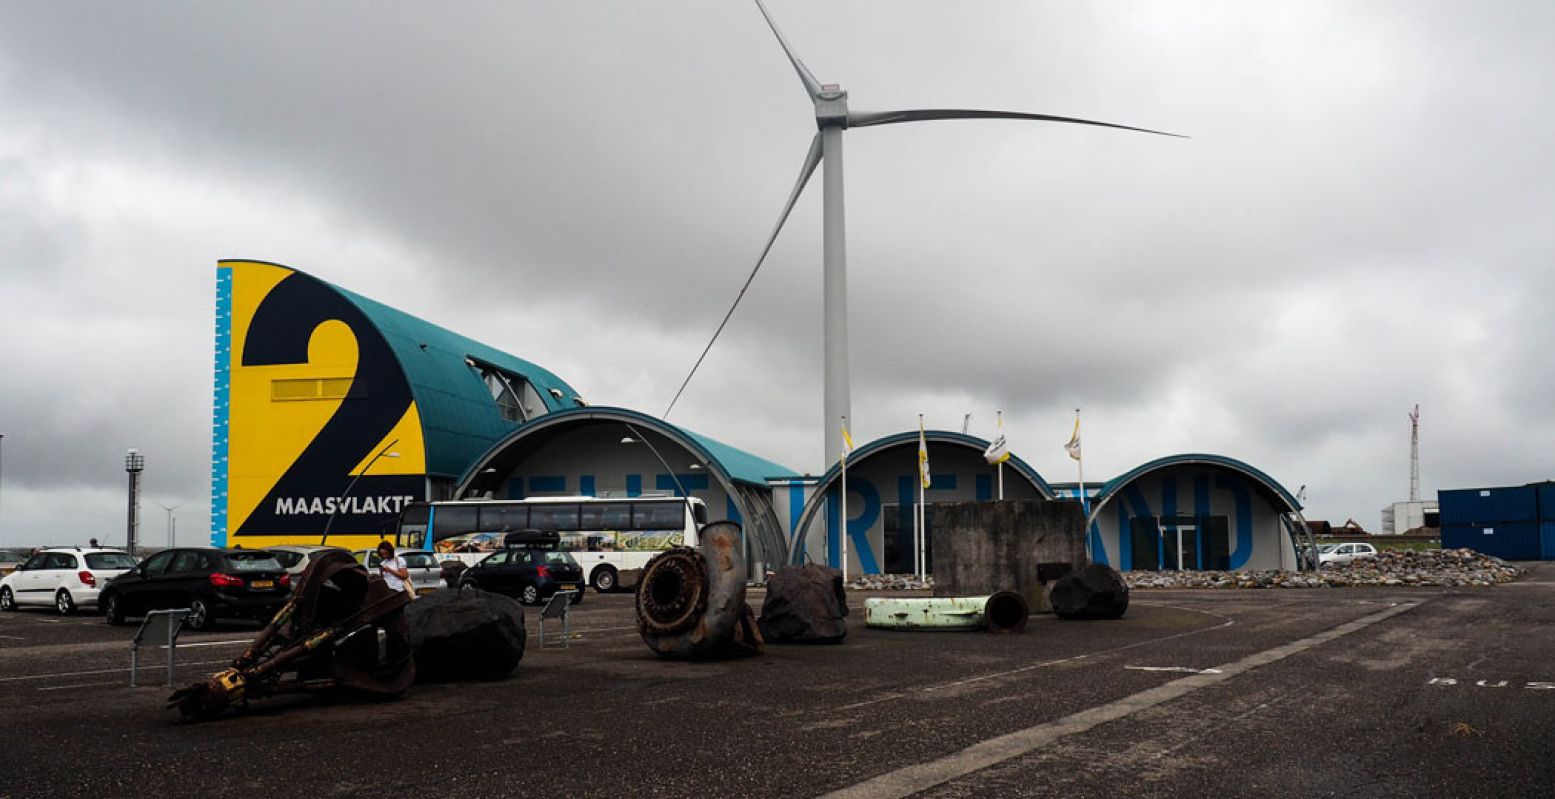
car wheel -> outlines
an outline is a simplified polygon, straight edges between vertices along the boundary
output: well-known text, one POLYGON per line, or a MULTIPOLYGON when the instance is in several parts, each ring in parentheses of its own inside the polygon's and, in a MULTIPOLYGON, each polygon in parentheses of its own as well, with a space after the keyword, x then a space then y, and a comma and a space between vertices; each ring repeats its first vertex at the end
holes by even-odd
POLYGON ((0 611, 10 612, 16 610, 16 605, 13 593, 10 587, 4 587, 0 589, 0 611))
POLYGON ((479 590, 479 587, 475 579, 465 576, 459 582, 459 591, 470 590, 479 590))
POLYGON ((618 583, 618 576, 615 569, 607 566, 599 569, 594 573, 592 582, 595 590, 601 593, 607 593, 613 591, 616 587, 618 583))
POLYGON ((539 593, 537 587, 532 584, 525 586, 521 594, 521 603, 528 605, 534 605, 539 603, 539 593))
POLYGON ((111 594, 102 600, 106 624, 115 626, 122 625, 125 620, 124 606, 120 596, 116 594, 111 594))
POLYGON ((72 597, 67 589, 61 588, 56 592, 55 601, 55 608, 60 615, 71 615, 75 613, 76 607, 72 597))
POLYGON ((188 607, 190 612, 184 623, 192 630, 201 631, 208 630, 214 621, 214 617, 205 601, 197 597, 189 599, 188 607))

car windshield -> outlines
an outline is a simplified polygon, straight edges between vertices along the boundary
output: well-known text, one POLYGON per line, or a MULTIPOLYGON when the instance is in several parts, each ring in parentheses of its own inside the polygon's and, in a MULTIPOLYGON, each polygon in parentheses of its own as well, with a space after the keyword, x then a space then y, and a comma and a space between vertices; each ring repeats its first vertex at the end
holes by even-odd
POLYGON ((1330 553, 1337 549, 1339 545, 1337 544, 1328 544, 1320 546, 1319 554, 1325 554, 1330 553))
POLYGON ((87 553, 85 557, 88 569, 97 570, 129 569, 135 566, 136 562, 129 554, 120 552, 87 553))
POLYGON ((403 559, 408 567, 415 567, 419 568, 428 567, 437 567, 438 564, 434 556, 428 553, 407 553, 403 555, 403 559))
POLYGON ((562 551, 546 551, 545 554, 546 563, 554 565, 572 566, 575 567, 579 565, 570 553, 562 551))
POLYGON ((280 564, 271 553, 259 551, 241 552, 227 553, 226 558, 235 571, 278 571, 282 569, 280 564))

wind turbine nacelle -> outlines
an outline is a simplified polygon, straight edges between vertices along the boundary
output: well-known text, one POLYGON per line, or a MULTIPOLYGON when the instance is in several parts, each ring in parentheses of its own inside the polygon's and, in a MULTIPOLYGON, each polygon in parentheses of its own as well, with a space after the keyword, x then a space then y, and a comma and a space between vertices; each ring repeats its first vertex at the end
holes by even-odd
POLYGON ((818 126, 824 127, 831 126, 839 126, 846 127, 848 118, 847 97, 847 92, 834 85, 829 84, 822 87, 822 91, 815 95, 814 101, 818 126))

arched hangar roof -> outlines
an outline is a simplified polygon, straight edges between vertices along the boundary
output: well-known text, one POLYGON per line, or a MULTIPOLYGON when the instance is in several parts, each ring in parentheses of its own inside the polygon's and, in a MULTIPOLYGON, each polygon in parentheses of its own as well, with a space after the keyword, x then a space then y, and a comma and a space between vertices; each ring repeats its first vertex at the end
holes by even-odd
POLYGON ((532 419, 492 445, 469 466, 458 482, 457 492, 461 494, 474 484, 483 470, 510 453, 515 461, 524 453, 513 448, 528 438, 537 440, 546 431, 556 431, 590 421, 620 423, 657 433, 674 441, 698 456, 716 474, 730 481, 766 488, 768 478, 789 478, 799 476, 793 470, 706 436, 638 411, 616 407, 593 406, 563 410, 532 419))
POLYGON ((721 486, 740 514, 747 545, 746 558, 758 567, 780 564, 787 553, 787 544, 772 504, 768 478, 784 479, 799 476, 793 470, 651 416, 624 408, 588 407, 550 413, 528 421, 479 456, 459 480, 454 497, 467 497, 473 489, 485 488, 481 481, 489 467, 499 480, 512 471, 536 450, 566 431, 593 425, 620 425, 620 431, 638 436, 652 434, 666 439, 694 455, 721 486))
POLYGON ((1167 456, 1150 461, 1106 482, 1097 493, 1094 508, 1091 514, 1094 518, 1104 504, 1130 483, 1151 473, 1173 467, 1185 465, 1207 465, 1237 473, 1249 479, 1255 487, 1272 505, 1283 508, 1285 512, 1300 512, 1301 506, 1294 496, 1277 481, 1262 471, 1242 461, 1222 455, 1199 453, 1187 453, 1167 456))
MULTIPOLYGON (((841 462, 832 465, 821 478, 801 514, 792 536, 789 557, 791 563, 801 557, 806 533, 832 487, 840 478, 841 462)), ((899 446, 917 444, 920 431, 906 431, 876 439, 855 449, 848 457, 850 464, 856 465, 882 452, 899 446)), ((925 442, 933 444, 950 444, 974 450, 980 454, 987 451, 990 441, 978 437, 951 431, 929 430, 923 432, 925 442)), ((1057 494, 1042 476, 1024 460, 1012 454, 1006 463, 1020 476, 1026 479, 1044 499, 1053 499, 1057 494)))
POLYGON ((576 390, 549 370, 283 264, 247 259, 221 260, 220 265, 237 266, 246 263, 277 267, 292 272, 284 280, 311 281, 336 293, 357 309, 388 346, 398 363, 415 402, 423 429, 427 473, 451 477, 464 473, 468 464, 495 442, 510 433, 518 423, 505 419, 485 384, 479 368, 470 365, 471 360, 522 377, 535 387, 548 412, 576 407, 582 402, 576 390))

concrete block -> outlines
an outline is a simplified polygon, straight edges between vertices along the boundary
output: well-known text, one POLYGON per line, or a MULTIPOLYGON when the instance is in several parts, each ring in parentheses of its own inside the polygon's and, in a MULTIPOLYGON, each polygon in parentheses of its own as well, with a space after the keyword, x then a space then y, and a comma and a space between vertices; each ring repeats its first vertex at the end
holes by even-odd
POLYGON ((1033 612, 1052 612, 1046 593, 1053 581, 1072 568, 1080 568, 1088 562, 1085 549, 1083 508, 1078 501, 1037 499, 936 504, 932 538, 934 594, 941 597, 985 596, 1005 589, 1021 594, 1033 612))

